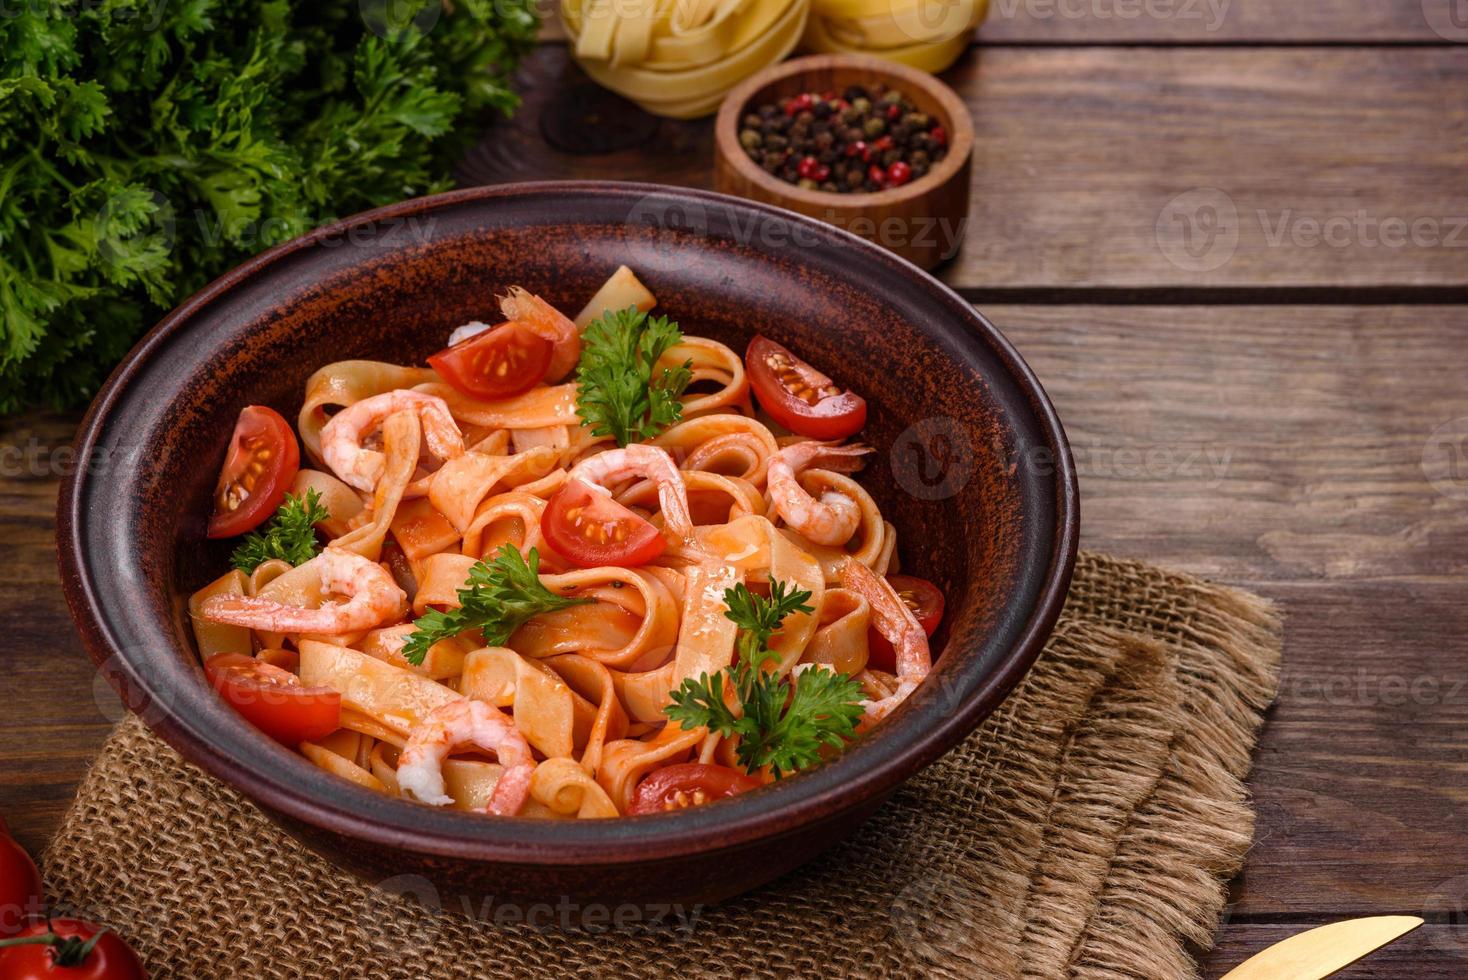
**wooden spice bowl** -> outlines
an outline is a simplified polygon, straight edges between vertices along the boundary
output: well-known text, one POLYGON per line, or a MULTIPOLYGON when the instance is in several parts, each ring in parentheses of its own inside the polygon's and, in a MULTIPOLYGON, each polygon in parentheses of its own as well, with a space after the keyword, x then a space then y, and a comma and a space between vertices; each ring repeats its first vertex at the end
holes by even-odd
POLYGON ((791 60, 756 73, 730 92, 720 107, 715 126, 716 156, 715 186, 718 191, 776 205, 832 224, 874 242, 927 270, 955 254, 963 239, 963 226, 968 214, 974 129, 966 106, 954 91, 930 74, 880 58, 855 55, 816 55, 791 60), (740 121, 748 110, 805 92, 840 91, 851 85, 869 85, 880 82, 903 93, 920 111, 939 120, 949 133, 948 153, 928 173, 900 187, 873 192, 839 193, 801 188, 765 171, 739 142, 740 121))

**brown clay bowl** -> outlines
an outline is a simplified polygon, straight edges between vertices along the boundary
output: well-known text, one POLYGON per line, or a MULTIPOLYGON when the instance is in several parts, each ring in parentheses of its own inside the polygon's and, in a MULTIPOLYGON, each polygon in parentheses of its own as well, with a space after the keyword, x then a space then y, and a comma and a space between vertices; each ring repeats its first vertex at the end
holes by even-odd
POLYGON ((93 404, 78 437, 79 467, 60 493, 58 540, 65 592, 88 651, 133 711, 189 760, 244 794, 311 846, 370 879, 425 875, 446 895, 493 895, 498 900, 616 904, 713 901, 749 889, 798 865, 854 829, 902 782, 964 738, 998 705, 1039 653, 1068 591, 1078 529, 1076 479, 1061 425, 1033 374, 996 329, 938 281, 856 237, 786 212, 713 194, 638 185, 578 182, 476 188, 407 202, 350 219, 266 252, 216 281, 164 319, 133 351, 93 404), (903 567, 938 581, 949 599, 934 675, 895 715, 831 764, 736 799, 672 814, 603 821, 492 819, 378 796, 325 772, 258 733, 211 692, 198 665, 185 609, 186 596, 225 569, 229 544, 204 539, 213 483, 234 418, 244 404, 265 403, 294 418, 307 376, 321 363, 353 357, 420 363, 456 324, 492 311, 494 294, 518 283, 569 309, 578 307, 620 262, 634 267, 685 329, 742 347, 757 327, 864 393, 870 406, 867 441, 883 449, 864 478, 899 529, 903 567))
POLYGON ((974 142, 973 124, 966 105, 955 92, 932 74, 870 55, 811 55, 787 61, 753 74, 727 95, 715 122, 715 188, 719 191, 783 207, 833 224, 883 246, 926 270, 953 257, 962 241, 970 200, 970 164, 974 142), (881 82, 904 93, 919 110, 943 123, 949 135, 949 152, 928 173, 903 186, 874 192, 840 193, 801 188, 763 170, 739 142, 740 122, 749 110, 805 92, 841 91, 851 85, 881 82))

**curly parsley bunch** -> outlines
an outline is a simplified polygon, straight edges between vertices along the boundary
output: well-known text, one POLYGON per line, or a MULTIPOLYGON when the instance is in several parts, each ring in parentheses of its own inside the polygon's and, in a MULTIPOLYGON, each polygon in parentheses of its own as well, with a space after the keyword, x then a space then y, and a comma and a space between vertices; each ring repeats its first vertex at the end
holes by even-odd
POLYGON ((516 63, 534 42, 538 25, 532 0, 290 0, 22 0, 0 20, 0 414, 43 401, 64 407, 85 400, 144 329, 170 307, 242 259, 339 216, 448 187, 448 170, 473 134, 473 117, 490 107, 509 112, 517 101, 508 84, 516 63))

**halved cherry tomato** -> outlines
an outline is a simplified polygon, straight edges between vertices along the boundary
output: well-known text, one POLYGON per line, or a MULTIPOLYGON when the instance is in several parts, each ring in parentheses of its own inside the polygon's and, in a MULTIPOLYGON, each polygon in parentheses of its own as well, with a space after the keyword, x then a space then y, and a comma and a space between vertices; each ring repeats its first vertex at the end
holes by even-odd
MULTIPOLYGON (((913 612, 927 635, 931 636, 936 630, 941 621, 945 603, 943 594, 934 584, 922 578, 895 573, 887 578, 899 596, 913 612)), ((873 626, 869 628, 869 651, 867 667, 891 672, 896 670, 896 656, 893 645, 873 626)))
POLYGON ((606 566, 633 567, 643 565, 662 554, 667 543, 656 527, 605 493, 580 480, 570 480, 549 500, 541 518, 542 532, 552 548, 572 564, 585 568, 606 566))
POLYGON ((41 914, 43 907, 42 881, 34 862, 20 844, 12 839, 7 832, 0 834, 0 937, 13 935, 23 929, 29 917, 41 914))
POLYGON ((754 392, 762 406, 775 421, 798 434, 821 440, 841 439, 856 434, 865 424, 867 411, 865 400, 851 391, 839 388, 830 379, 777 343, 757 335, 750 343, 746 353, 746 367, 754 392))
POLYGON ((428 363, 448 384, 469 397, 486 400, 504 399, 524 393, 543 379, 552 358, 553 344, 517 322, 507 322, 463 341, 428 358, 428 363))
POLYGON ((139 958, 115 932, 85 921, 65 918, 37 918, 26 925, 19 935, 0 944, 0 980, 142 980, 148 975, 139 958))
POLYGON ((217 483, 214 512, 207 530, 208 538, 228 538, 246 533, 268 520, 281 504, 299 469, 299 447, 289 424, 275 410, 262 406, 249 406, 241 412, 231 439, 229 452, 217 483))
POLYGON ((648 814, 683 809, 720 799, 728 798, 759 787, 763 783, 759 779, 721 765, 694 763, 670 765, 652 772, 636 787, 628 814, 648 814))
POLYGON ((296 675, 270 663, 238 653, 219 653, 209 658, 203 665, 210 682, 239 713, 271 737, 289 746, 323 737, 340 728, 341 695, 329 688, 304 686, 296 675))

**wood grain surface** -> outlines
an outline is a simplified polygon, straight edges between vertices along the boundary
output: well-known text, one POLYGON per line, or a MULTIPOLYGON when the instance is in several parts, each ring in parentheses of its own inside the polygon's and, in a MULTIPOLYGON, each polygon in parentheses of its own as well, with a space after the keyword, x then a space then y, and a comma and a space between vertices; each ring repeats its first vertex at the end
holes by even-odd
MULTIPOLYGON (((970 215, 959 254, 940 276, 972 299, 1054 299, 1062 289, 1084 297, 1175 299, 1188 289, 1281 300, 1338 301, 1342 290, 1395 300, 1403 287, 1468 288, 1468 45, 1406 48, 974 48, 942 77, 968 102, 975 124, 970 215)), ((473 184, 529 179, 626 177, 696 187, 713 186, 712 122, 661 122, 633 149, 606 155, 563 153, 545 147, 538 120, 585 80, 562 47, 549 45, 522 72, 528 106, 512 121, 495 127, 465 161, 462 177, 473 184)))
MULTIPOLYGON (((1259 809, 1257 838, 1214 951, 1202 955, 1210 977, 1285 936, 1341 917, 1421 913, 1430 924, 1340 976, 1437 980, 1468 975, 1468 851, 1460 843, 1468 792, 1463 733, 1468 730, 1468 393, 1462 373, 1468 332, 1468 244, 1371 246, 1353 232, 1342 246, 1270 242, 1255 213, 1451 219, 1468 212, 1468 50, 1424 29, 1433 1, 1233 0, 1223 29, 1192 37, 1161 18, 1102 18, 1106 0, 1085 0, 1083 17, 1037 17, 1035 0, 984 29, 1006 45, 972 52, 946 76, 970 105, 983 142, 963 254, 944 273, 1016 342, 1054 398, 1076 447, 1084 500, 1083 545, 1240 584, 1280 601, 1287 615, 1284 689, 1264 732, 1251 785, 1259 809), (1156 233, 1158 215, 1175 194, 1207 185, 1226 190, 1241 215, 1238 249, 1219 268, 1192 272, 1170 259, 1156 233)), ((37 413, 0 423, 0 526, 7 561, 0 563, 0 678, 8 710, 0 714, 0 807, 24 845, 39 851, 119 709, 81 654, 57 586, 51 511, 76 415, 37 413)), ((592 175, 706 186, 712 174, 708 124, 657 123, 648 142, 613 154, 579 155, 550 150, 540 135, 540 114, 578 99, 580 75, 552 43, 521 72, 528 103, 516 121, 492 127, 461 170, 469 182, 592 175)))
POLYGON ((1452 0, 1197 0, 990 0, 990 13, 979 34, 982 43, 1063 44, 1117 44, 1162 43, 1170 44, 1433 43, 1457 39, 1468 30, 1468 15, 1453 11, 1452 0))

